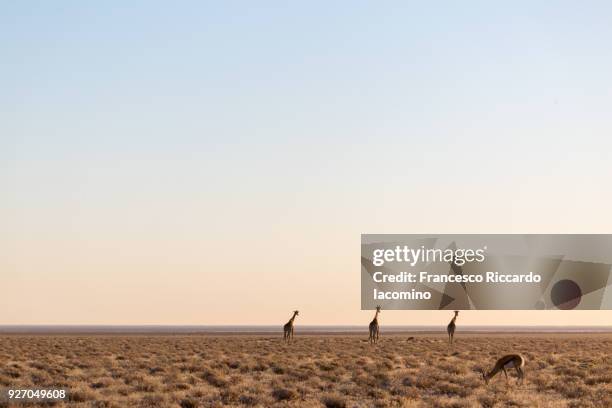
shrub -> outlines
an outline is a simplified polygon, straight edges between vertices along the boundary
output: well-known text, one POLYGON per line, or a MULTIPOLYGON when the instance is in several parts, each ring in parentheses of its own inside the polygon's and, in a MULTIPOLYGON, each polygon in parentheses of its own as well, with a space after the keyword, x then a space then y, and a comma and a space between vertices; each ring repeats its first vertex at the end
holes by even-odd
POLYGON ((276 400, 280 401, 289 400, 293 399, 296 395, 296 393, 292 390, 284 388, 277 388, 272 391, 272 395, 276 400))
POLYGON ((321 401, 325 406, 327 408, 346 408, 347 404, 345 398, 339 395, 328 395, 323 397, 321 401))

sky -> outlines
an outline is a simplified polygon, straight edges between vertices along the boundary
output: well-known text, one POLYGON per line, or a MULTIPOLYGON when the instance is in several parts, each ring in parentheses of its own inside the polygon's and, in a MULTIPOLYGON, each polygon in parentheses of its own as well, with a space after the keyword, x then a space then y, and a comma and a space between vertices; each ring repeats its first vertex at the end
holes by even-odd
MULTIPOLYGON (((300 309, 300 324, 366 324, 373 313, 360 310, 360 233, 611 233, 612 71, 612 3, 602 2, 422 2, 118 2, 4 2, 0 7, 0 272, 0 324, 274 324, 286 322, 293 309, 300 309)), ((463 324, 503 324, 610 325, 611 312, 477 312, 462 314, 463 324)), ((380 324, 446 324, 448 312, 386 311, 380 324)))

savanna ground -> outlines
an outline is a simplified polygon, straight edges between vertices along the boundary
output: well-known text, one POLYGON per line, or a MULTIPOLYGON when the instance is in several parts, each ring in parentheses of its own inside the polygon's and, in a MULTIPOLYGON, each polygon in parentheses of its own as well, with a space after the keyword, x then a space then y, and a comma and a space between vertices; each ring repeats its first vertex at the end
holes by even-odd
POLYGON ((504 407, 508 406, 543 407, 612 407, 612 334, 471 335, 459 333, 452 350, 441 335, 382 335, 378 345, 369 345, 363 336, 297 336, 293 344, 285 345, 279 337, 263 336, 176 336, 122 335, 76 336, 12 335, 0 336, 0 388, 61 387, 69 389, 69 401, 54 404, 58 406, 133 407, 295 406, 304 407, 417 407, 426 406, 449 407, 504 407), (522 353, 526 358, 524 385, 517 385, 514 371, 507 385, 501 373, 486 387, 477 370, 491 368, 498 357, 508 353, 522 353))

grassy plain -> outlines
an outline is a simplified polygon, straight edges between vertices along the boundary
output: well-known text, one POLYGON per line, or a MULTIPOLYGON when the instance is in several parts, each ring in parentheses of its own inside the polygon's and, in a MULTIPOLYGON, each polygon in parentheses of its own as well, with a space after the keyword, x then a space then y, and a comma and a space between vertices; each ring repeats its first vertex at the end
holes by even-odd
POLYGON ((457 334, 455 347, 450 348, 443 335, 382 335, 378 345, 369 345, 365 335, 300 335, 298 327, 293 344, 283 344, 280 336, 140 335, 0 335, 0 388, 63 387, 69 389, 69 400, 53 406, 138 407, 292 406, 299 407, 508 407, 612 407, 612 334, 457 334), (509 353, 521 353, 526 357, 525 384, 517 386, 514 371, 507 384, 501 373, 486 387, 478 370, 491 368, 498 357, 509 353))

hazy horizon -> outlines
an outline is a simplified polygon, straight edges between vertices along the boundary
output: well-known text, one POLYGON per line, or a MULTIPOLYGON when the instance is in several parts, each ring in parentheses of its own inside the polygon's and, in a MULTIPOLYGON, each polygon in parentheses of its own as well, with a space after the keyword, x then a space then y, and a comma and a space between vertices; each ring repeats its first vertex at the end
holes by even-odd
MULTIPOLYGON (((281 324, 274 325, 0 325, 0 334, 67 334, 146 334, 175 335, 188 334, 200 335, 249 334, 256 335, 281 334, 283 329, 281 324)), ((612 326, 581 326, 572 325, 568 326, 550 325, 539 326, 529 325, 464 325, 460 327, 460 333, 467 334, 489 333, 487 334, 505 333, 612 333, 612 326)), ((296 334, 312 335, 321 334, 344 334, 367 335, 368 331, 367 325, 296 325, 296 334)), ((440 334, 446 336, 446 325, 382 325, 379 330, 384 334, 440 334)))
MULTIPOLYGON (((147 2, 72 3, 60 2, 2 4, 0 28, 4 64, 0 64, 0 188, 0 267, 4 289, 0 298, 0 324, 278 324, 286 322, 295 308, 302 311, 295 324, 367 324, 374 313, 360 310, 360 233, 611 233, 612 59, 607 39, 612 38, 612 3, 414 3, 205 3, 188 1, 178 6, 147 2)), ((610 325, 610 311, 471 311, 460 314, 457 325, 610 325)), ((450 311, 382 311, 381 324, 447 325, 450 311)))

